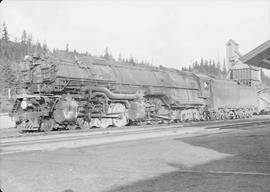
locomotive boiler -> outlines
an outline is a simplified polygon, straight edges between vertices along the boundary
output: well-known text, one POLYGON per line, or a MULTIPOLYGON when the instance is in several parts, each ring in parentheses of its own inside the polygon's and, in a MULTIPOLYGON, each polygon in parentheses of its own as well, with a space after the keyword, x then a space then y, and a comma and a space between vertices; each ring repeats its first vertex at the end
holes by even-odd
POLYGON ((180 71, 175 69, 139 64, 110 61, 97 57, 83 56, 72 59, 62 59, 54 57, 44 58, 30 56, 26 56, 24 60, 21 64, 22 81, 24 86, 20 94, 16 95, 15 103, 10 114, 15 120, 19 130, 40 130, 47 131, 55 129, 69 129, 98 127, 105 128, 109 126, 121 127, 126 125, 131 122, 143 123, 164 122, 179 122, 193 120, 204 120, 249 117, 257 106, 257 96, 256 90, 238 85, 234 82, 225 80, 219 80, 206 76, 189 72, 180 71))

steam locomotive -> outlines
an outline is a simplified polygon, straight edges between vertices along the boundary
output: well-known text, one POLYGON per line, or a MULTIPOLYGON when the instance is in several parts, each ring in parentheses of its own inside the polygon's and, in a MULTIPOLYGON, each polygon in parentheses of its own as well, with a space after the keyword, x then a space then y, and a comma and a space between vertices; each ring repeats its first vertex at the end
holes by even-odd
POLYGON ((216 79, 205 75, 162 67, 156 67, 144 64, 139 64, 111 61, 97 57, 89 56, 82 56, 71 59, 62 59, 55 57, 42 58, 37 56, 26 56, 21 65, 21 80, 24 86, 20 94, 16 94, 15 103, 9 115, 16 121, 17 129, 27 131, 31 130, 48 131, 55 129, 69 129, 98 127, 103 128, 110 126, 121 127, 131 123, 179 122, 205 120, 219 120, 231 118, 249 118, 258 108, 257 97, 257 90, 252 87, 241 86, 232 81, 216 79))

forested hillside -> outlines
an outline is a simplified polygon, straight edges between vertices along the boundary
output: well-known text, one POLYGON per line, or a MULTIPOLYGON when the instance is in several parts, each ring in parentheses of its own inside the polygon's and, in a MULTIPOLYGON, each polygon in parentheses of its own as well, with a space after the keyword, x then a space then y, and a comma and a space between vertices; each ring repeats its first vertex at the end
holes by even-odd
POLYGON ((29 54, 33 54, 35 52, 46 54, 48 51, 47 46, 45 41, 42 45, 39 41, 38 41, 34 43, 33 40, 32 35, 26 33, 28 32, 24 31, 23 32, 21 36, 20 39, 16 39, 12 41, 11 40, 6 26, 4 22, 2 28, 2 32, 0 42, 0 78, 1 76, 0 83, 1 88, 0 91, 0 95, 7 95, 8 91, 7 92, 8 88, 14 89, 13 88, 19 85, 19 74, 18 63, 22 61, 25 55, 29 54))
POLYGON ((226 78, 227 71, 226 68, 225 62, 223 59, 222 67, 220 61, 213 60, 209 59, 205 59, 201 58, 200 61, 195 61, 191 66, 187 67, 182 67, 182 70, 187 71, 189 71, 197 73, 201 73, 214 77, 221 78, 226 78))
MULTIPOLYGON (((4 22, 2 26, 0 37, 0 88, 1 86, 0 93, 0 97, 7 97, 9 88, 13 93, 15 90, 15 88, 20 86, 19 75, 19 62, 22 62, 26 54, 27 55, 31 55, 36 54, 42 56, 54 56, 56 57, 74 59, 74 55, 85 56, 91 56, 89 52, 80 53, 75 50, 70 50, 67 43, 65 50, 59 50, 57 49, 49 50, 45 41, 42 44, 38 41, 33 42, 33 37, 31 33, 29 33, 24 30, 20 38, 15 38, 11 39, 7 27, 4 22)), ((106 48, 104 54, 97 56, 98 57, 110 60, 131 63, 150 64, 144 61, 139 61, 133 57, 127 58, 122 57, 120 53, 118 59, 116 59, 109 53, 108 48, 106 48)))

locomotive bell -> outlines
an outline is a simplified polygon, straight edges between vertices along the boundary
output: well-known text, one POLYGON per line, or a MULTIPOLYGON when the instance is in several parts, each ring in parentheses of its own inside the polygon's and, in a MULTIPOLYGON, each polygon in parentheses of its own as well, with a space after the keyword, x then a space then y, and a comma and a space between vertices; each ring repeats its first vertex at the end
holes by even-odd
POLYGON ((77 101, 76 101, 70 96, 65 96, 67 97, 62 97, 60 101, 56 104, 54 113, 53 113, 55 121, 58 123, 60 123, 74 121, 77 119, 78 111, 78 105, 77 101))

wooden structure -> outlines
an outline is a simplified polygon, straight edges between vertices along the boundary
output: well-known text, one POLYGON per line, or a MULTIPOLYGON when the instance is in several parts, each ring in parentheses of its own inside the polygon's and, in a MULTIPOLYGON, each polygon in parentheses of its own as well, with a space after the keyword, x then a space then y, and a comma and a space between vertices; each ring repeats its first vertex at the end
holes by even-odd
POLYGON ((240 58, 241 61, 245 63, 250 65, 267 69, 270 69, 270 40, 269 40, 265 42, 252 50, 240 58))

